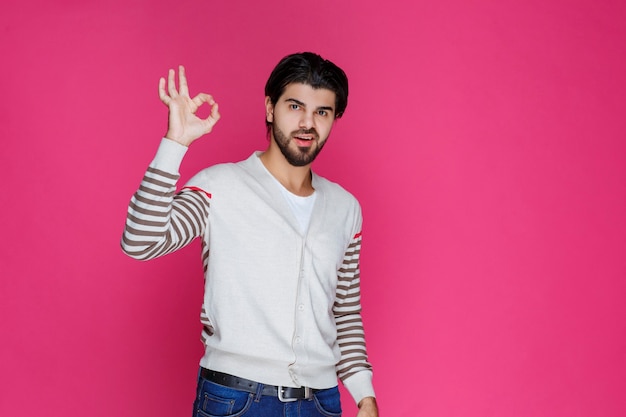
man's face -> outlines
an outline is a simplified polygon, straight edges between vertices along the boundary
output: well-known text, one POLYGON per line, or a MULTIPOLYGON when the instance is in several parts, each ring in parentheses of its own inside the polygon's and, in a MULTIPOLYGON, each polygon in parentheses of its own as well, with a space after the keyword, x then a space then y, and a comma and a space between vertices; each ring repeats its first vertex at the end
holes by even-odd
POLYGON ((275 105, 266 96, 266 118, 271 124, 271 134, 282 153, 290 164, 294 166, 304 166, 312 163, 324 145, 330 133, 335 117, 335 92, 324 88, 314 89, 310 85, 299 83, 292 83, 287 86, 275 105))

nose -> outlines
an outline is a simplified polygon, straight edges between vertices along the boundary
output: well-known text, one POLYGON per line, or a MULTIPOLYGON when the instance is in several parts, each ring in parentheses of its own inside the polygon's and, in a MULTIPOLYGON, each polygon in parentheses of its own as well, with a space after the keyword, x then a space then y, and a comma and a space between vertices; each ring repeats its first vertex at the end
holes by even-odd
POLYGON ((299 127, 303 129, 309 129, 313 128, 314 124, 314 118, 312 112, 305 112, 307 111, 303 112, 300 121, 300 125, 299 127))

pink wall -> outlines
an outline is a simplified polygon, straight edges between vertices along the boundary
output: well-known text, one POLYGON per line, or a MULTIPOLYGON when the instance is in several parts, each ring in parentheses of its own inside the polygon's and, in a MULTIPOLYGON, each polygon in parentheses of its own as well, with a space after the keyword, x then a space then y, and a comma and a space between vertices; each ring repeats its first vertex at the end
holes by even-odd
MULTIPOLYGON (((198 244, 148 264, 127 259, 118 248, 126 206, 166 127, 166 110, 157 99, 157 79, 178 63, 187 65, 192 91, 207 90, 218 99, 223 117, 212 136, 194 145, 183 166, 183 180, 208 164, 239 159, 265 147, 262 86, 272 67, 285 53, 312 49, 344 66, 351 79, 350 102, 315 170, 341 183, 361 199, 366 218, 363 268, 364 316, 382 416, 626 416, 626 118, 625 5, 617 0, 541 1, 348 1, 286 2, 112 0, 108 1, 33 1, 4 5, 0 18, 0 137, 0 165, 7 176, 1 201, 3 239, 0 244, 0 416, 189 416, 199 355, 201 280, 198 244)), ((354 415, 354 405, 346 398, 346 416, 354 415)))

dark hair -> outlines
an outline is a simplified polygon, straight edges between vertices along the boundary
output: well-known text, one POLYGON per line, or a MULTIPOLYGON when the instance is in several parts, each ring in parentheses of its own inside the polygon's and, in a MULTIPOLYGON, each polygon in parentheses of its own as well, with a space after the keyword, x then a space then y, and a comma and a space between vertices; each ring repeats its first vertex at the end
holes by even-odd
MULTIPOLYGON (((309 85, 315 89, 322 88, 328 89, 334 92, 336 97, 335 102, 335 118, 340 118, 343 114, 347 106, 348 92, 348 80, 344 71, 332 62, 324 59, 317 54, 309 52, 290 54, 283 58, 277 65, 272 72, 265 86, 265 95, 269 97, 272 104, 275 104, 283 93, 287 85, 294 83, 301 83, 309 85)), ((268 128, 270 124, 266 121, 268 128)))

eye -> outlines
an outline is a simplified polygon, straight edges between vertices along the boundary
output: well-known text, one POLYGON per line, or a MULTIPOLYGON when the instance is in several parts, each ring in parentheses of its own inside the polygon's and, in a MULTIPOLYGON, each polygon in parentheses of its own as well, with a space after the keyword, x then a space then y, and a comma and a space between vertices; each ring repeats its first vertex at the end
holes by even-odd
POLYGON ((325 116, 329 113, 325 110, 318 110, 318 114, 321 116, 325 116))
POLYGON ((291 105, 290 103, 290 109, 295 110, 297 110, 301 107, 297 104, 292 103, 291 105))

